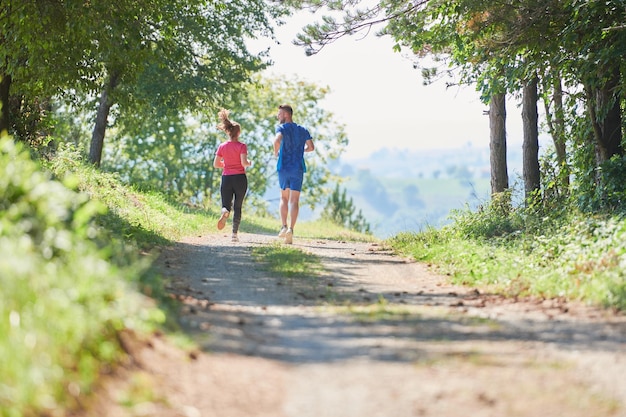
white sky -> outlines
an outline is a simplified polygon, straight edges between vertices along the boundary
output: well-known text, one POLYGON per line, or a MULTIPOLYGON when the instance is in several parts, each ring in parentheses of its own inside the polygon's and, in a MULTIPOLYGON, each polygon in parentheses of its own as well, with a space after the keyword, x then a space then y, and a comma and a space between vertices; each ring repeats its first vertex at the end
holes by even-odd
MULTIPOLYGON (((324 86, 330 86, 331 92, 322 105, 336 116, 337 121, 345 125, 349 144, 343 155, 344 160, 365 157, 382 148, 392 148, 416 150, 451 148, 461 148, 469 143, 478 147, 486 147, 489 143, 489 120, 483 113, 488 107, 480 102, 478 93, 471 87, 452 87, 446 90, 443 80, 427 87, 423 85, 419 70, 414 70, 410 60, 392 50, 393 41, 388 37, 379 38, 372 32, 365 37, 358 35, 343 38, 325 47, 317 55, 306 57, 303 48, 292 45, 295 35, 307 21, 315 19, 309 12, 290 19, 290 23, 278 29, 276 33, 281 44, 271 46, 270 54, 275 64, 270 71, 275 74, 296 74, 299 78, 324 86)), ((521 132, 521 119, 514 103, 507 104, 507 134, 509 143, 518 142, 513 133, 521 132)), ((293 104, 296 112, 294 119, 297 123, 297 102, 293 104)))

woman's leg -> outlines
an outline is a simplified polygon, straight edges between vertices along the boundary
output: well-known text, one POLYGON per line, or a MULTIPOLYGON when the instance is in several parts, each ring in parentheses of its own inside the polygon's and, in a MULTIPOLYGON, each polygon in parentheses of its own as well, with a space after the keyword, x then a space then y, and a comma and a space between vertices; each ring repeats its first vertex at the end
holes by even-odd
POLYGON ((243 203, 247 190, 248 185, 247 180, 247 176, 244 174, 240 174, 242 175, 233 176, 235 180, 233 184, 234 192, 234 201, 233 210, 234 212, 232 228, 233 234, 239 233, 238 231, 242 215, 242 207, 243 203))
POLYGON ((217 226, 218 230, 222 230, 224 228, 228 218, 230 214, 234 191, 232 184, 231 176, 222 176, 220 190, 222 202, 221 215, 218 221, 217 226))
POLYGON ((232 203, 235 190, 233 178, 235 176, 229 175, 224 177, 223 175, 220 189, 221 195, 222 204, 222 208, 224 208, 230 212, 232 209, 232 203))

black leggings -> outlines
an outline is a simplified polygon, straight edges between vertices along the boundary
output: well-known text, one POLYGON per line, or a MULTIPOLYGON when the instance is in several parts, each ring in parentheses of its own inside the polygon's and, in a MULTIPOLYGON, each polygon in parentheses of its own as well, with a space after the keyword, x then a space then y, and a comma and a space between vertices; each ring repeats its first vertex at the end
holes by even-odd
POLYGON ((237 174, 235 175, 223 175, 220 189, 222 201, 222 207, 227 209, 230 213, 234 207, 234 213, 232 225, 232 232, 237 234, 241 220, 243 203, 247 190, 248 184, 246 174, 237 174))

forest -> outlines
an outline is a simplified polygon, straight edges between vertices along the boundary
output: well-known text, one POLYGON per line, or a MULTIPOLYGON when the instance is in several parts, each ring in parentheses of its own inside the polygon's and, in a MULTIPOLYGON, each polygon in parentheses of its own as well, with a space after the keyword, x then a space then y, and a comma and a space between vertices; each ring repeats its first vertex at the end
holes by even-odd
POLYGON ((275 170, 269 144, 274 131, 277 102, 298 103, 298 121, 310 127, 319 147, 310 162, 309 187, 305 202, 313 209, 329 203, 331 194, 341 179, 327 168, 349 140, 342 126, 331 123, 333 112, 318 105, 330 89, 290 77, 269 77, 262 71, 272 65, 265 52, 250 53, 245 42, 250 39, 273 39, 273 29, 293 12, 305 9, 315 11, 318 20, 303 28, 296 41, 309 55, 331 46, 334 39, 368 31, 370 36, 389 36, 396 42, 396 50, 411 53, 425 80, 474 86, 489 107, 491 194, 501 193, 511 188, 506 158, 505 97, 514 96, 521 102, 523 122, 523 191, 527 202, 562 205, 572 202, 583 211, 620 211, 624 194, 622 60, 625 46, 624 9, 620 2, 544 1, 493 2, 489 1, 340 2, 316 1, 217 3, 202 1, 143 1, 98 5, 78 0, 5 1, 0 10, 2 44, 0 129, 31 148, 34 154, 50 159, 61 146, 79 148, 86 162, 144 189, 157 189, 186 204, 207 205, 216 194, 220 176, 209 162, 222 137, 216 129, 218 109, 227 107, 242 126, 255 165, 250 171, 250 201, 259 209, 267 208, 263 199, 275 170), (538 138, 540 128, 552 138, 554 146, 550 154, 539 159, 538 138), (438 67, 421 67, 421 57, 435 58, 438 67), (539 120, 538 106, 542 106, 545 120, 539 120))

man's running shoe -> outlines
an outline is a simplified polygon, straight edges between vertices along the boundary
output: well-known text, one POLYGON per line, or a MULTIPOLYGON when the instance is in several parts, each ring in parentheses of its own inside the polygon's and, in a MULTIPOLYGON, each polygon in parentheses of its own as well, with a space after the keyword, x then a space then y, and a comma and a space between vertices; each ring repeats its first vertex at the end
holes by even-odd
POLYGON ((279 238, 284 238, 288 230, 287 226, 282 226, 282 227, 278 235, 279 238))
POLYGON ((226 208, 222 208, 221 216, 220 217, 218 221, 217 226, 218 230, 222 230, 225 226, 227 219, 228 218, 230 213, 226 208))
POLYGON ((288 244, 292 244, 293 242, 293 230, 290 228, 286 231, 285 236, 285 243, 288 244))
POLYGON ((234 233, 233 232, 231 241, 234 242, 239 242, 238 234, 234 233))

